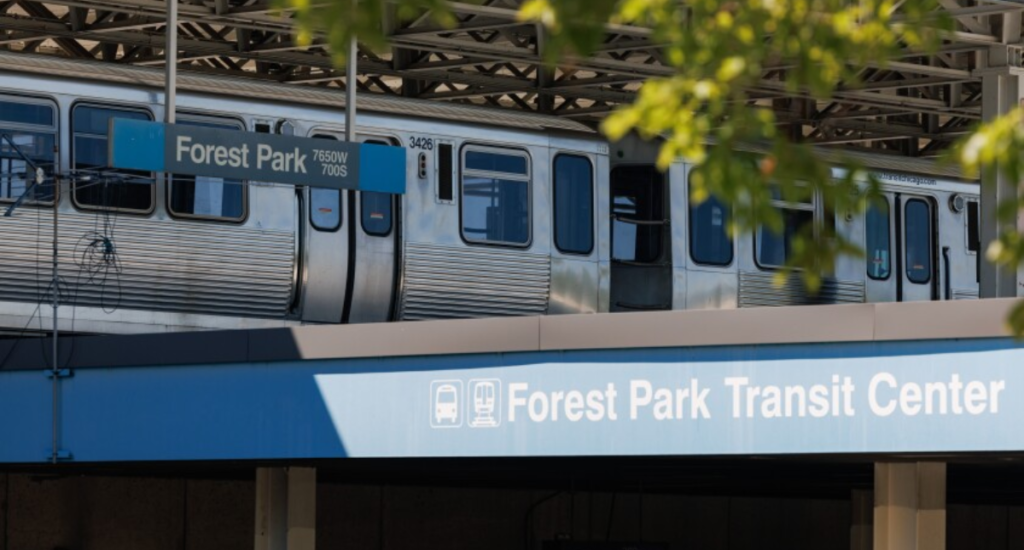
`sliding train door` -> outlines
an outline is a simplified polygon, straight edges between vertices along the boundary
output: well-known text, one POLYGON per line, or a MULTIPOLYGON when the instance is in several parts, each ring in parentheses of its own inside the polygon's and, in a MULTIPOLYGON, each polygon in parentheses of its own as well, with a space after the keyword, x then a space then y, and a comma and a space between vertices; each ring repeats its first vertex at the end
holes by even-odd
MULTIPOLYGON (((348 323, 385 322, 391 320, 397 273, 396 249, 398 230, 396 226, 399 217, 396 212, 400 196, 370 191, 348 191, 350 225, 349 286, 346 292, 345 310, 342 321, 348 323)), ((388 138, 367 136, 359 138, 361 142, 383 145, 395 145, 388 138)))
POLYGON ((956 250, 964 248, 964 237, 955 243, 948 233, 944 242, 938 228, 939 214, 935 197, 923 194, 888 191, 867 209, 864 219, 864 242, 866 269, 866 299, 870 302, 903 301, 924 301, 950 298, 950 246, 960 243, 956 250))
POLYGON ((669 226, 668 178, 653 165, 621 165, 612 169, 610 178, 611 188, 611 245, 612 253, 609 310, 616 311, 670 310, 673 302, 672 265, 669 226))
MULTIPOLYGON (((902 234, 902 230, 893 230, 899 227, 896 223, 897 218, 895 204, 896 194, 888 192, 868 206, 863 218, 863 228, 859 226, 860 218, 850 217, 851 234, 855 240, 859 234, 863 234, 865 281, 865 300, 871 303, 897 301, 897 286, 903 284, 897 280, 899 273, 895 266, 894 252, 898 249, 894 242, 902 234)), ((849 272, 855 272, 856 268, 850 265, 849 272)), ((838 262, 846 262, 846 258, 840 257, 838 262)), ((859 265, 860 260, 849 259, 859 265)))
MULTIPOLYGON (((337 323, 342 320, 349 277, 350 245, 349 227, 353 222, 350 215, 346 215, 349 196, 340 190, 314 187, 307 187, 299 190, 303 206, 302 272, 301 282, 302 320, 312 322, 337 323)), ((319 133, 310 137, 322 139, 336 139, 333 135, 319 133)))
MULTIPOLYGON (((365 191, 345 191, 311 188, 307 192, 309 207, 306 230, 306 296, 304 300, 303 320, 342 323, 386 322, 391 319, 397 274, 397 197, 390 194, 365 191)), ((312 133, 314 138, 338 140, 341 136, 340 131, 322 130, 312 133)), ((383 145, 394 145, 390 138, 363 136, 358 141, 383 145)))
POLYGON ((936 242, 935 205, 933 199, 924 195, 902 194, 897 193, 894 200, 898 206, 898 218, 897 225, 899 229, 897 263, 897 301, 925 301, 939 298, 938 242, 936 242))

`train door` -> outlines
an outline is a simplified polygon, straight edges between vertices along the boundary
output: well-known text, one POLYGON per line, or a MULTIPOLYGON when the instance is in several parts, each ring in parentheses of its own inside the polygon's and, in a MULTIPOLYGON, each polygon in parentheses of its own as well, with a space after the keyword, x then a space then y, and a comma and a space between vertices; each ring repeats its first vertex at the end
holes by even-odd
POLYGON ((668 190, 667 177, 652 165, 621 165, 612 169, 610 178, 611 188, 611 239, 612 257, 609 307, 611 311, 664 310, 671 309, 673 296, 672 281, 672 264, 669 228, 668 190))
POLYGON ((551 287, 548 314, 595 312, 599 310, 600 274, 598 261, 599 245, 595 236, 596 204, 597 188, 595 174, 603 168, 607 171, 606 159, 583 152, 558 148, 552 150, 550 158, 552 222, 553 226, 551 256, 551 287))
POLYGON ((939 298, 940 272, 938 268, 939 250, 940 245, 937 241, 935 204, 932 198, 921 195, 896 193, 895 200, 898 232, 896 261, 898 268, 896 272, 896 297, 898 301, 925 301, 939 298))
MULTIPOLYGON (((865 251, 865 301, 870 302, 891 302, 897 300, 897 285, 894 274, 894 235, 901 235, 903 230, 895 231, 897 214, 894 207, 895 193, 887 193, 870 205, 864 215, 862 228, 857 224, 852 225, 854 231, 863 230, 863 247, 865 251)), ((857 240, 857 234, 851 237, 857 240)), ((853 222, 860 221, 857 217, 853 222)), ((846 260, 841 258, 840 262, 846 260)))
POLYGON ((712 195, 699 203, 688 194, 693 171, 686 172, 687 192, 673 195, 673 221, 672 228, 675 263, 676 302, 673 309, 729 309, 737 307, 738 287, 738 262, 736 258, 736 244, 728 231, 731 213, 730 207, 712 195))
MULTIPOLYGON (((350 241, 349 236, 349 225, 353 223, 351 215, 345 216, 349 196, 339 190, 313 187, 299 190, 303 210, 302 245, 302 317, 304 321, 336 323, 342 321, 349 278, 350 241)), ((322 139, 337 139, 333 136, 325 133, 314 133, 311 137, 322 139)))
MULTIPOLYGON (((349 191, 348 201, 350 245, 348 286, 342 321, 347 323, 384 322, 391 319, 396 278, 396 247, 398 232, 396 224, 397 195, 366 191, 349 191)), ((367 136, 359 138, 361 142, 383 145, 394 145, 388 138, 367 136)))

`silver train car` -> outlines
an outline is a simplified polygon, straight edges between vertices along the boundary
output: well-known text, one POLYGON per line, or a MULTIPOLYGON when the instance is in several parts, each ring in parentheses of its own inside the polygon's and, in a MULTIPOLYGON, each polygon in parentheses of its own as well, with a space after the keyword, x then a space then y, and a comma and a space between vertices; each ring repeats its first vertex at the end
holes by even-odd
MULTIPOLYGON (((724 232, 728 211, 713 200, 695 206, 688 201, 689 165, 678 161, 664 174, 653 168, 657 144, 628 140, 610 145, 586 125, 553 117, 377 96, 360 98, 359 139, 406 147, 407 193, 401 196, 327 190, 265 182, 123 173, 105 170, 108 121, 113 117, 162 119, 162 72, 149 69, 0 52, 0 134, 10 135, 20 151, 57 176, 56 191, 39 191, 9 217, 0 217, 0 329, 8 333, 49 329, 54 198, 58 215, 60 321, 62 329, 85 333, 120 333, 476 317, 831 303, 976 298, 978 293, 978 186, 913 158, 864 158, 884 182, 887 204, 861 216, 828 215, 818 200, 797 204, 778 202, 790 230, 830 223, 869 252, 866 259, 841 259, 820 293, 809 297, 798 283, 778 288, 771 281, 789 253, 788 238, 763 231, 733 240, 724 232)), ((178 123, 337 140, 344 136, 343 95, 335 91, 185 74, 179 76, 178 123)), ((26 191, 25 164, 6 142, 0 148, 0 199, 6 207, 26 191)))

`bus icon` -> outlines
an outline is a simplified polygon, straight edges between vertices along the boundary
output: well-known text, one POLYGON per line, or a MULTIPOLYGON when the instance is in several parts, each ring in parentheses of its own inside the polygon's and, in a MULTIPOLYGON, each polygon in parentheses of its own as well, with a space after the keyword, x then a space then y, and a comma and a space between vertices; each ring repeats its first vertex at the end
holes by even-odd
POLYGON ((458 393, 453 385, 447 384, 439 387, 436 394, 435 407, 435 421, 440 424, 446 421, 453 423, 458 419, 458 393))
POLYGON ((501 381, 496 379, 475 379, 469 381, 468 403, 470 418, 468 423, 470 427, 480 428, 491 427, 497 427, 500 423, 500 415, 501 381))
POLYGON ((462 419, 460 407, 463 385, 462 380, 439 380, 431 382, 431 398, 430 421, 431 426, 435 428, 443 428, 458 427, 462 425, 462 419))

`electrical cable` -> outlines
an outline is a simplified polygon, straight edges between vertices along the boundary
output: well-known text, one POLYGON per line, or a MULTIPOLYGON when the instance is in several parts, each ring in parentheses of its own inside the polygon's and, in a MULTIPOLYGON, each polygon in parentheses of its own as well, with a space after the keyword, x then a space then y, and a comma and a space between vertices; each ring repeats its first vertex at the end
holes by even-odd
MULTIPOLYGON (((88 287, 94 285, 98 287, 98 299, 99 305, 105 313, 112 313, 119 308, 122 295, 120 279, 123 269, 118 253, 116 242, 116 232, 117 211, 104 210, 96 215, 93 230, 83 233, 74 246, 73 259, 78 268, 75 298, 71 304, 77 303, 78 294, 88 287)), ((110 204, 106 199, 110 198, 110 187, 104 185, 102 194, 103 202, 110 204)), ((117 190, 117 204, 121 198, 121 186, 115 186, 117 190)))
MULTIPOLYGON (((72 309, 70 333, 74 333, 78 306, 95 301, 104 312, 109 314, 119 309, 123 296, 122 284, 123 266, 118 251, 116 231, 119 212, 115 209, 105 208, 96 212, 92 230, 81 234, 72 248, 71 258, 77 269, 71 276, 59 276, 44 287, 42 271, 41 216, 46 195, 36 198, 39 188, 54 187, 50 200, 58 202, 52 206, 58 208, 60 193, 59 180, 52 178, 37 186, 26 185, 25 192, 32 195, 27 205, 35 207, 36 215, 35 262, 36 306, 23 328, 17 332, 18 342, 11 346, 0 360, 0 369, 4 366, 37 319, 39 323, 38 333, 46 333, 41 312, 44 301, 51 301, 55 292, 58 303, 72 309)), ((120 205, 128 193, 129 185, 155 185, 156 178, 117 171, 98 165, 77 167, 66 172, 69 192, 73 194, 98 187, 98 203, 102 205, 120 205)), ((8 172, 0 175, 0 179, 27 181, 31 172, 8 172)), ((24 162, 34 167, 46 167, 53 170, 57 162, 31 162, 20 150, 16 150, 24 162)), ((75 339, 71 338, 65 357, 68 365, 73 360, 75 339)), ((175 177, 171 176, 169 182, 195 183, 195 179, 189 176, 175 177)), ((42 355, 46 358, 47 368, 53 368, 44 348, 42 355)), ((40 338, 40 345, 44 346, 46 341, 40 338)), ((238 182, 247 185, 251 182, 238 182)))
MULTIPOLYGON (((78 269, 72 280, 60 275, 43 288, 41 246, 42 208, 33 208, 36 213, 36 235, 34 245, 34 267, 36 286, 36 306, 23 328, 17 332, 17 340, 6 352, 0 362, 0 369, 4 366, 34 322, 38 321, 40 334, 48 330, 43 325, 44 319, 40 314, 43 303, 52 300, 53 293, 57 294, 57 302, 72 308, 71 331, 73 333, 77 317, 77 307, 83 291, 91 286, 98 287, 97 302, 105 313, 112 313, 118 309, 122 298, 121 277, 123 267, 117 249, 115 232, 118 212, 107 210, 96 213, 93 230, 81 234, 73 249, 72 258, 78 269)), ((112 198, 120 199, 123 195, 124 185, 112 185, 109 177, 96 183, 103 186, 102 198, 107 202, 112 198), (112 196, 110 187, 116 188, 112 196)), ((48 368, 53 368, 52 362, 45 350, 45 340, 40 338, 41 354, 48 368)), ((69 364, 73 357, 75 340, 71 339, 65 361, 69 364)))
MULTIPOLYGON (((78 302, 83 290, 94 285, 98 287, 97 300, 102 310, 108 314, 117 310, 122 299, 121 278, 123 267, 117 253, 116 234, 117 211, 104 210, 96 214, 93 231, 87 231, 76 241, 71 257, 79 269, 72 282, 57 274, 44 288, 41 267, 42 208, 33 208, 36 212, 36 232, 34 244, 34 265, 36 305, 22 329, 17 332, 17 339, 7 350, 0 362, 2 369, 37 318, 40 334, 45 332, 41 311, 44 299, 72 307, 71 333, 74 332, 78 302)), ((59 208, 59 179, 52 175, 46 180, 42 179, 46 172, 44 165, 52 173, 56 167, 56 150, 52 162, 32 158, 24 152, 9 133, 0 133, 0 144, 18 156, 3 155, 8 160, 5 173, 0 174, 0 179, 7 181, 8 194, 12 194, 14 182, 19 180, 24 189, 7 211, 9 216, 27 200, 29 205, 40 206, 39 188, 54 187, 51 196, 55 217, 59 208), (15 161, 21 161, 26 169, 18 172, 13 171, 15 161)), ((100 204, 120 204, 127 192, 127 185, 139 183, 151 185, 155 184, 155 179, 121 172, 111 172, 101 166, 79 168, 69 171, 69 190, 73 193, 95 186, 100 186, 100 204)), ((45 349, 45 340, 40 338, 41 354, 50 369, 56 368, 59 358, 49 358, 45 349)), ((69 365, 73 357, 75 342, 72 338, 67 359, 69 365)), ((60 262, 59 255, 52 260, 60 262)))
MULTIPOLYGON (((33 208, 36 214, 36 229, 34 250, 35 254, 34 270, 35 274, 36 305, 25 324, 21 329, 17 331, 17 336, 14 342, 0 360, 0 370, 4 367, 38 316, 40 327, 40 332, 44 332, 42 325, 43 320, 40 314, 43 300, 47 293, 42 291, 42 280, 40 272, 41 260, 39 256, 41 249, 40 243, 41 237, 42 214, 43 208, 33 208)), ((31 190, 34 195, 36 189, 50 185, 56 186, 55 182, 45 183, 38 186, 26 185, 25 193, 31 190)), ((15 146, 15 150, 28 165, 30 160, 15 146)), ((55 162, 48 163, 42 162, 30 164, 39 168, 39 164, 55 166, 55 162)), ((53 287, 53 280, 47 287, 47 291, 53 287)), ((44 349, 42 355, 45 362, 47 356, 44 349)), ((40 344, 45 344, 44 340, 40 338, 40 344)), ((8 178, 13 181, 13 175, 8 178)), ((22 178, 23 183, 26 178, 22 178)), ((56 197, 56 190, 54 196, 56 197)))

